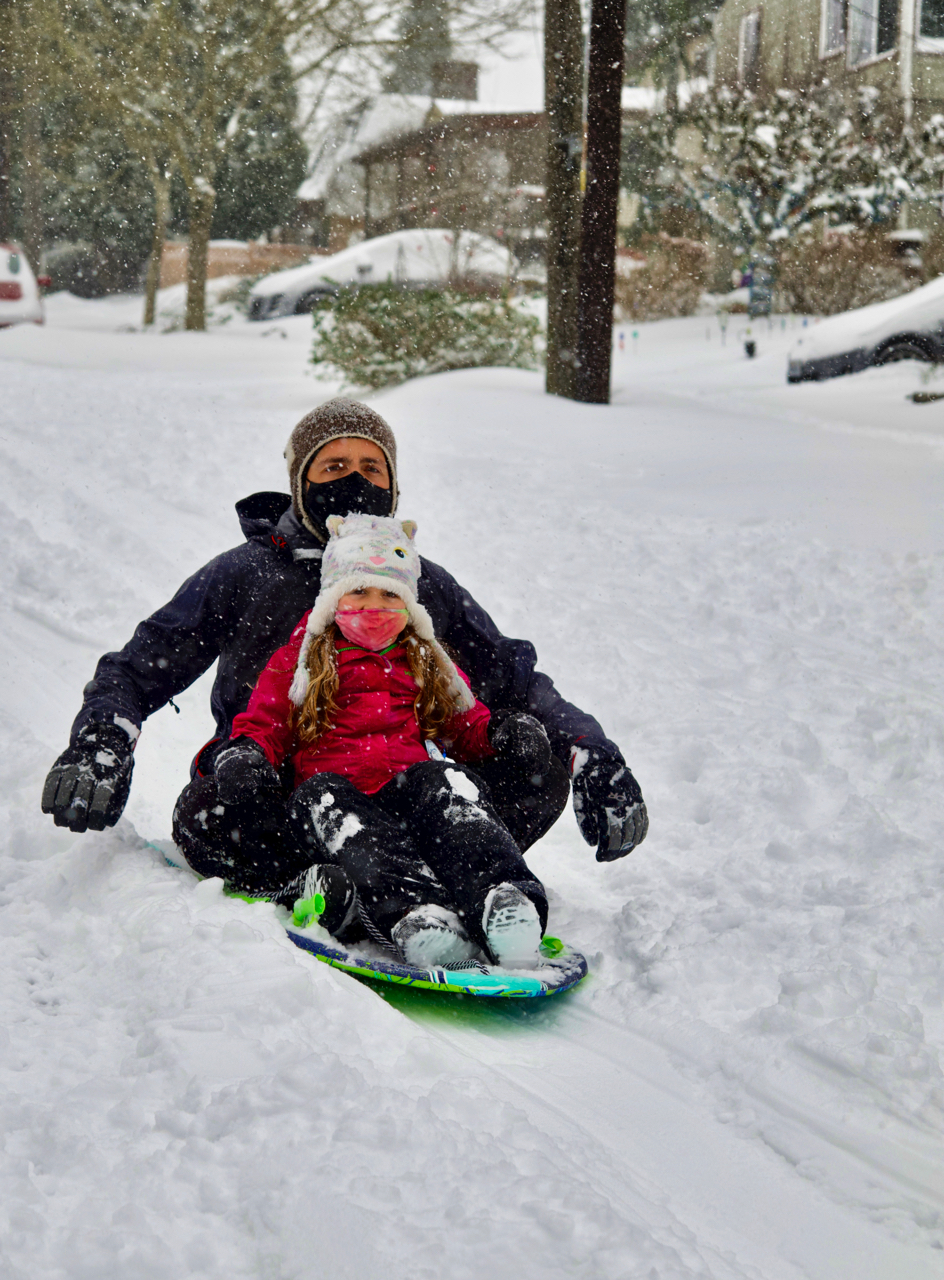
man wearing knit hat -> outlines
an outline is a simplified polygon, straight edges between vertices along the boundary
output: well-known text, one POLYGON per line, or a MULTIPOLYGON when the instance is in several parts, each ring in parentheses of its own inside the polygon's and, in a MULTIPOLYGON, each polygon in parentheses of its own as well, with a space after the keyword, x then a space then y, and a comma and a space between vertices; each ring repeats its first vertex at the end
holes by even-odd
MULTIPOLYGON (((318 593, 329 515, 393 515, 398 501, 396 443, 390 427, 378 413, 361 403, 339 397, 310 412, 295 426, 285 450, 292 494, 260 492, 236 504, 245 543, 215 558, 185 582, 170 602, 140 624, 123 650, 102 656, 72 730, 70 746, 53 765, 43 790, 42 807, 58 824, 78 832, 115 825, 123 810, 130 790, 134 747, 143 721, 218 662, 211 700, 218 735, 197 754, 191 768, 195 776, 213 772, 214 758, 270 656, 283 645, 318 593)), ((574 808, 582 833, 603 862, 624 856, 645 837, 649 821, 639 788, 615 744, 608 740, 597 721, 560 697, 550 678, 535 670, 536 654, 530 642, 503 637, 489 616, 445 570, 423 558, 418 597, 441 640, 456 653, 477 694, 491 710, 495 734, 507 717, 508 738, 497 758, 480 766, 498 812, 523 851, 543 835, 562 812, 573 778, 574 808)))

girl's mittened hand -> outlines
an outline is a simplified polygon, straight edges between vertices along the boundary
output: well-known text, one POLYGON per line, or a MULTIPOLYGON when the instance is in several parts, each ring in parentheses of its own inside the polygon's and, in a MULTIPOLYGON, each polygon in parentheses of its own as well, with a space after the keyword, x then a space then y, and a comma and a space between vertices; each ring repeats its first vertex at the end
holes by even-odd
POLYGON ((549 765, 551 752, 548 738, 545 729, 535 717, 523 712, 500 711, 493 714, 489 724, 489 741, 498 757, 518 763, 523 770, 532 774, 543 774, 549 765))
POLYGON ((260 747, 247 737, 236 739, 216 756, 215 769, 219 798, 225 804, 240 803, 261 792, 279 791, 280 787, 278 774, 268 760, 260 747))

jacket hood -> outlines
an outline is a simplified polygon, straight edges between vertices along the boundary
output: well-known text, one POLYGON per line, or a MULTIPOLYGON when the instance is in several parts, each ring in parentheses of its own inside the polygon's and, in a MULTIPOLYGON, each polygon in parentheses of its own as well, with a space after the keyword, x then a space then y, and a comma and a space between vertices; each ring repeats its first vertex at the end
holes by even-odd
POLYGON ((235 508, 242 532, 247 541, 272 542, 278 547, 286 546, 295 558, 320 558, 323 546, 299 521, 293 510, 290 496, 285 493, 263 491, 249 496, 237 502, 235 508))

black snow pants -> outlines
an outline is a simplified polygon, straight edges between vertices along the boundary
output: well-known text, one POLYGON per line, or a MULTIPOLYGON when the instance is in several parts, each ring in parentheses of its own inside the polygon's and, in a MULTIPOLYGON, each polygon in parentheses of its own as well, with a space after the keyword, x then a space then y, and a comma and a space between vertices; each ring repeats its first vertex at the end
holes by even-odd
MULTIPOLYGON (((195 779, 182 793, 174 813, 174 837, 195 870, 206 876, 221 876, 239 891, 276 898, 295 876, 316 862, 342 866, 358 888, 361 916, 343 935, 349 941, 363 935, 363 915, 384 937, 412 906, 430 902, 457 912, 475 942, 482 944, 481 916, 487 891, 503 882, 515 884, 535 903, 544 927, 547 916, 546 892, 525 863, 521 850, 491 803, 488 787, 476 772, 451 762, 427 761, 413 766, 367 797, 347 780, 331 773, 308 778, 287 800, 254 798, 238 806, 220 803, 213 775, 195 779)), ((561 811, 539 813, 535 805, 525 812, 529 830, 546 831, 561 811)), ((563 785, 562 808, 569 784, 561 767, 563 785)))

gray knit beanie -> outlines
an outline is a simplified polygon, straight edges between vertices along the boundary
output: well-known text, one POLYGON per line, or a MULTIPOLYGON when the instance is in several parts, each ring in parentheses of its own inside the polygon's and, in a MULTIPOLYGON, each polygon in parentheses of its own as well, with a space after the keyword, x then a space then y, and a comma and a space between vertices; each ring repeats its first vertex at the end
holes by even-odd
POLYGON ((303 504, 304 480, 313 457, 325 445, 334 440, 347 437, 367 439, 380 447, 386 458, 390 475, 391 515, 396 511, 398 496, 396 461, 396 442, 391 428, 378 413, 365 404, 345 398, 335 398, 305 415, 293 429, 284 453, 288 465, 293 509, 296 516, 307 529, 323 542, 323 536, 312 524, 303 504))

